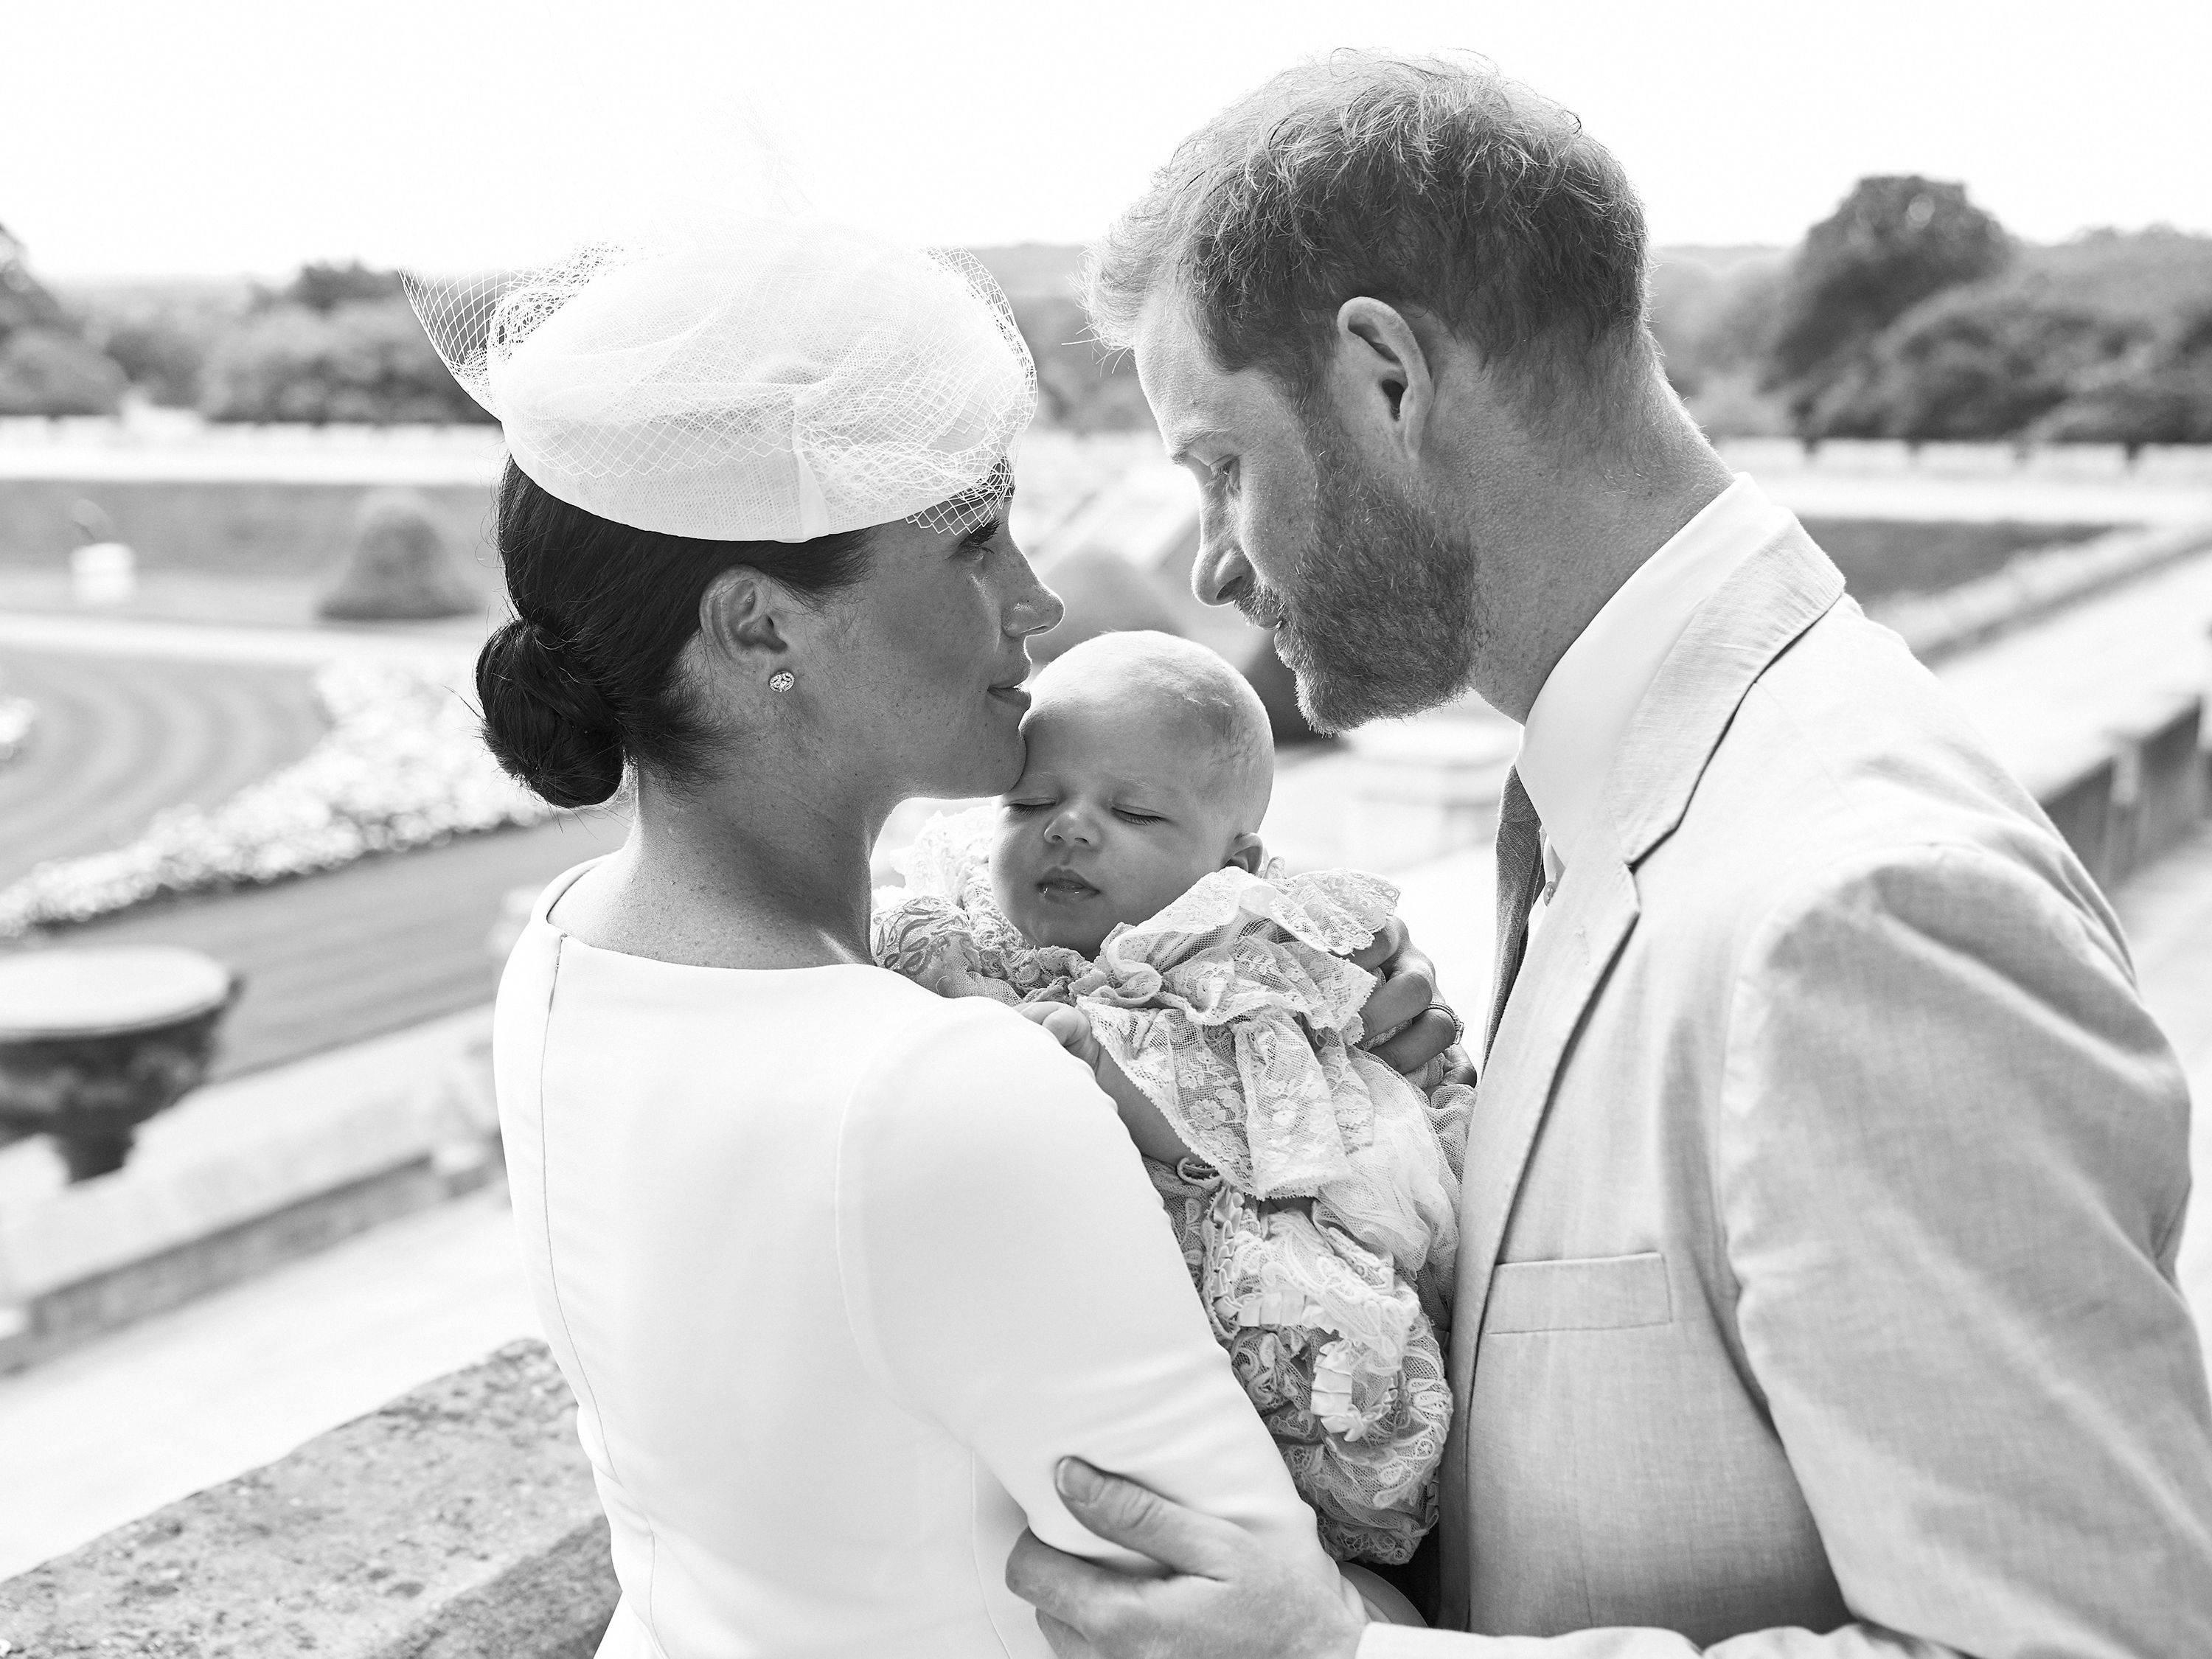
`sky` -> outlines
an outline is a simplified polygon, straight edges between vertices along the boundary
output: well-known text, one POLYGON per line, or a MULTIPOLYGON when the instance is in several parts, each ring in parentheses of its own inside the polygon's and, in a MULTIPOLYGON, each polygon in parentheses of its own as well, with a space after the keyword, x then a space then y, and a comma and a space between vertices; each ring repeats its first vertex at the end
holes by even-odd
POLYGON ((0 221, 28 245, 33 270, 53 278, 288 273, 307 259, 351 258, 455 273, 527 262, 617 228, 646 201, 785 202, 933 242, 1082 241, 1101 229, 1191 127, 1280 68, 1338 46, 1480 52, 1577 112, 1628 168, 1659 244, 1792 244, 1865 173, 1911 172, 1960 181, 2016 234, 2054 241, 2091 226, 2212 228, 2211 4, 2205 0, 1522 0, 1516 5, 1406 0, 1022 0, 621 1, 617 3, 386 0, 368 8, 275 0, 0 0, 0 221))

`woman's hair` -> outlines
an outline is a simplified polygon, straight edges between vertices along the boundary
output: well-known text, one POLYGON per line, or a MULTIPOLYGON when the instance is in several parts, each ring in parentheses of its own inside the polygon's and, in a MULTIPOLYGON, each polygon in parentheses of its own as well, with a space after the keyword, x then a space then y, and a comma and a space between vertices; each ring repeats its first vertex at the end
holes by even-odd
POLYGON ((749 567, 802 597, 823 597, 858 581, 867 568, 866 530, 847 531, 799 544, 702 540, 641 530, 615 523, 556 499, 508 461, 498 494, 497 541, 514 617, 493 633, 478 656, 476 678, 487 744, 506 770, 556 806, 577 807, 605 801, 619 787, 626 764, 641 765, 680 787, 702 771, 705 734, 674 673, 677 657, 698 628, 701 598, 724 571, 749 567))

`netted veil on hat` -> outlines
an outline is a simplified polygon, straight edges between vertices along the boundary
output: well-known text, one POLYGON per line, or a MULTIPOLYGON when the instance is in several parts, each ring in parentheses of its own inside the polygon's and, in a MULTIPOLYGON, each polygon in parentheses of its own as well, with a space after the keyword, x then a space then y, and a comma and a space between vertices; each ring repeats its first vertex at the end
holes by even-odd
POLYGON ((1011 450, 1036 410, 1036 370, 1004 295, 982 265, 963 252, 912 248, 855 228, 799 219, 726 220, 641 244, 592 246, 556 267, 459 284, 409 277, 408 292, 434 345, 461 385, 501 422, 509 453, 523 472, 556 499, 630 526, 702 539, 793 541, 906 519, 941 529, 965 526, 987 514, 1011 489, 1011 450))

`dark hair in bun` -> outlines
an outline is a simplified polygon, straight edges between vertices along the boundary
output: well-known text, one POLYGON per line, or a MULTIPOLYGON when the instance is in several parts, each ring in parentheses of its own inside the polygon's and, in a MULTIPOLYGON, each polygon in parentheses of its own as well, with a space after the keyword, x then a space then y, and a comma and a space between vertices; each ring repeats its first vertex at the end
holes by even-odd
POLYGON ((515 618, 492 633, 477 659, 477 682, 487 744, 506 769, 556 807, 578 807, 605 801, 619 788, 626 763, 643 764, 679 785, 701 770, 703 735, 671 676, 677 656, 697 629, 700 599, 716 577, 734 567, 750 567, 801 595, 824 595, 857 581, 866 569, 866 531, 844 532, 803 544, 710 541, 621 526, 555 499, 508 461, 498 495, 497 540, 515 618))

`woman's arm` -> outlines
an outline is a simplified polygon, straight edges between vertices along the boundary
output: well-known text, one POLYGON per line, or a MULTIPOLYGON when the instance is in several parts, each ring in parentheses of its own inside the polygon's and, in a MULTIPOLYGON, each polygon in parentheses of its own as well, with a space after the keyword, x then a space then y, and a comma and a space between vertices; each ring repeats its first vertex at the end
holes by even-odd
POLYGON ((1043 1030, 995 1006, 975 1002, 946 1006, 870 1067, 849 1103, 840 1166, 838 1238, 849 1319, 872 1371, 901 1403, 972 1448, 1023 1508, 1036 1535, 1069 1553, 1135 1569, 1146 1564, 1085 1530, 1069 1514, 1054 1487, 1055 1465, 1071 1455, 1138 1480, 1163 1495, 1271 1539, 1331 1589, 1338 1575, 1316 1540, 1313 1520, 1215 1340, 1130 1137, 1089 1073, 1043 1030))

